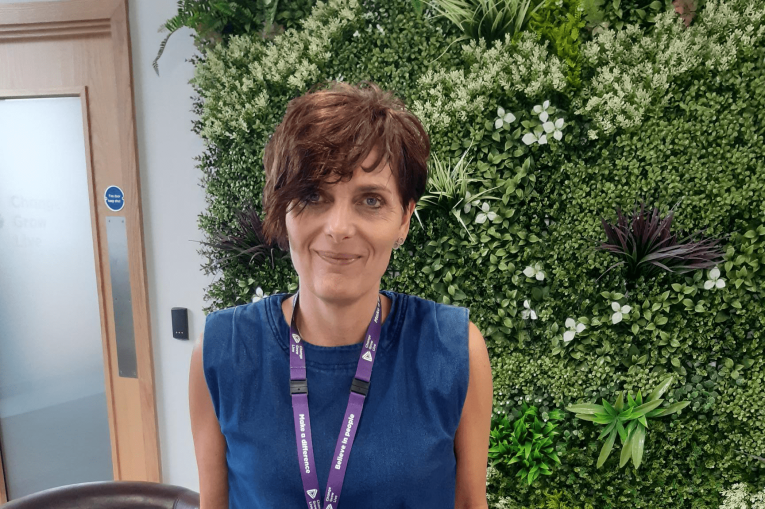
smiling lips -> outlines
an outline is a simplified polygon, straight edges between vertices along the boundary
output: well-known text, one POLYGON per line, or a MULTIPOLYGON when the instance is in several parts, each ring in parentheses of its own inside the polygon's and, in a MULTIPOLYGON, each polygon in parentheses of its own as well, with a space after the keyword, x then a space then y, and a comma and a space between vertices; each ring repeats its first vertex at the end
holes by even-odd
POLYGON ((324 260, 331 264, 338 265, 347 265, 351 263, 360 258, 360 256, 349 253, 341 253, 325 251, 317 251, 317 254, 324 260))

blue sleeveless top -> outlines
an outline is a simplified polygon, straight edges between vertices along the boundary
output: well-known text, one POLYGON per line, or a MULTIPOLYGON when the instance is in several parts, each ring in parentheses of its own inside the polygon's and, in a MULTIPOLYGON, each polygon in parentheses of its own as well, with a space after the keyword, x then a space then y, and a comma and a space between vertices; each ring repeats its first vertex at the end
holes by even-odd
MULTIPOLYGON (((445 509, 454 507, 456 466, 454 439, 467 391, 469 376, 468 330, 469 314, 466 308, 440 304, 411 295, 381 291, 393 301, 383 325, 370 385, 347 467, 338 507, 346 509, 445 509)), ((280 305, 291 294, 276 294, 255 303, 215 311, 207 315, 203 343, 204 373, 221 430, 226 440, 230 508, 240 509, 305 508, 289 387, 289 328, 280 305)), ((304 342, 309 392, 308 399, 317 474, 322 501, 338 436, 363 343, 328 348, 304 342)))

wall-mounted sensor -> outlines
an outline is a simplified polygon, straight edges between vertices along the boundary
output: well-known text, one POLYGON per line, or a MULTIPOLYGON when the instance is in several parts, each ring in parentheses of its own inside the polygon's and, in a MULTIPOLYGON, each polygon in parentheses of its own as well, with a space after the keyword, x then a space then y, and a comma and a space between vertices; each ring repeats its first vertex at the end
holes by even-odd
POLYGON ((171 309, 173 333, 173 338, 187 340, 189 339, 188 318, 188 312, 187 308, 179 307, 175 307, 171 309))

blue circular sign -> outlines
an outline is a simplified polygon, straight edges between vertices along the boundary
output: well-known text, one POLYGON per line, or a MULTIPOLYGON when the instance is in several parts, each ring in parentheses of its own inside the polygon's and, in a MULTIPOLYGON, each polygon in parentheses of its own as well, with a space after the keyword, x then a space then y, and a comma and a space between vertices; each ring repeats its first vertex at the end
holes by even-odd
POLYGON ((124 193, 120 187, 116 186, 111 186, 106 189, 104 194, 104 198, 106 205, 110 210, 115 211, 120 211, 124 206, 124 193))

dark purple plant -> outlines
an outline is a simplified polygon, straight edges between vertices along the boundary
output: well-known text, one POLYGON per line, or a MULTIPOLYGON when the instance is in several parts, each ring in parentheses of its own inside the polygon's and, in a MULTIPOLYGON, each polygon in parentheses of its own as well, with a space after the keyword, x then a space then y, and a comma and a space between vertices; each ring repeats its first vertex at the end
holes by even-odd
POLYGON ((250 265, 259 261, 264 261, 270 258, 272 269, 274 265, 274 250, 277 246, 266 241, 262 228, 262 222, 255 207, 249 203, 244 210, 237 212, 236 221, 224 226, 222 231, 215 233, 211 242, 200 242, 211 247, 216 252, 228 255, 214 257, 214 264, 219 265, 239 257, 244 257, 250 265))
POLYGON ((670 231, 676 205, 669 212, 666 217, 661 218, 657 206, 650 212, 646 211, 645 203, 641 201, 639 212, 636 205, 630 217, 625 216, 617 206, 617 224, 609 224, 605 219, 600 218, 608 240, 600 244, 597 249, 610 252, 623 259, 610 267, 603 275, 615 267, 622 265, 627 267, 627 278, 635 281, 641 274, 647 278, 655 276, 661 270, 681 274, 696 270, 714 267, 722 261, 724 253, 718 245, 723 239, 702 238, 705 228, 678 240, 678 234, 670 231))

